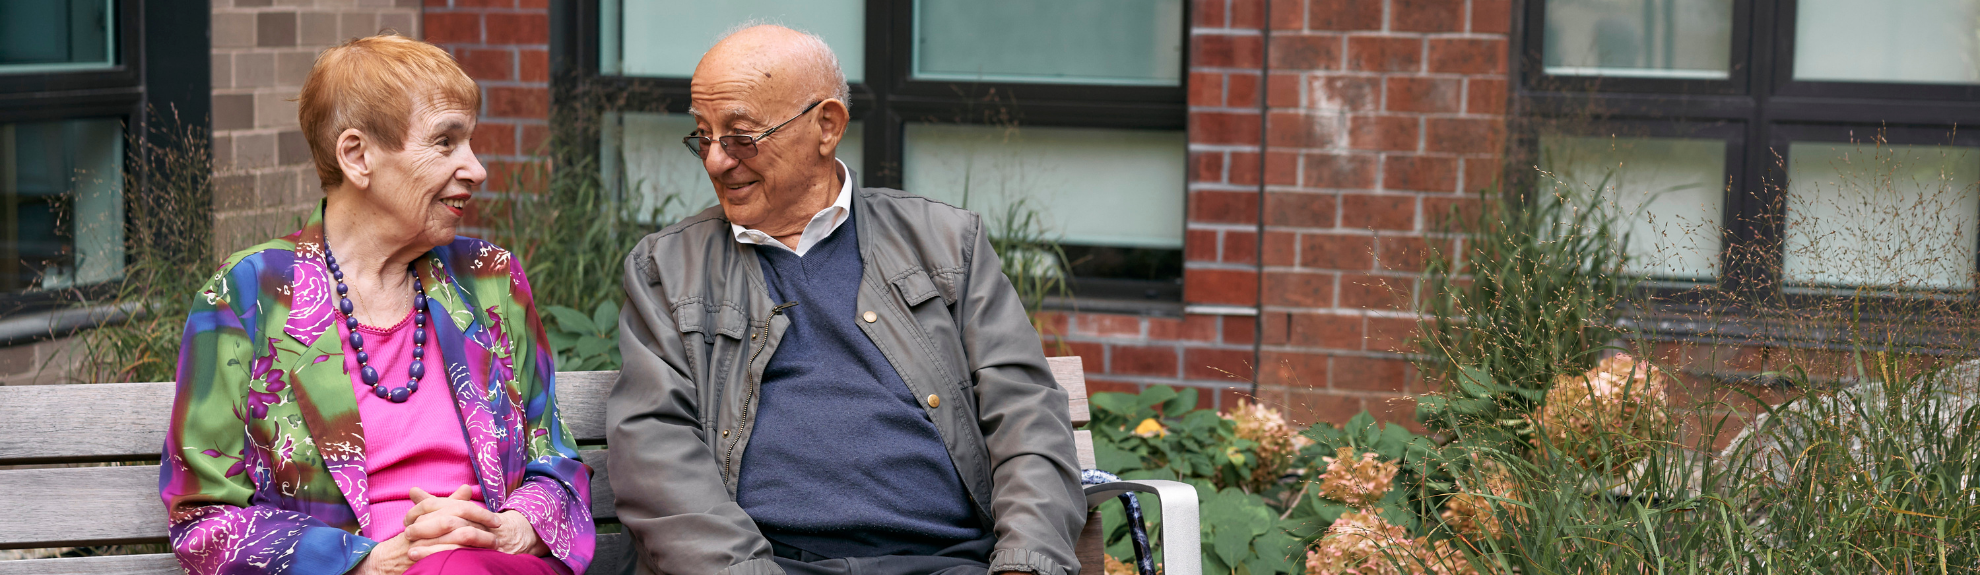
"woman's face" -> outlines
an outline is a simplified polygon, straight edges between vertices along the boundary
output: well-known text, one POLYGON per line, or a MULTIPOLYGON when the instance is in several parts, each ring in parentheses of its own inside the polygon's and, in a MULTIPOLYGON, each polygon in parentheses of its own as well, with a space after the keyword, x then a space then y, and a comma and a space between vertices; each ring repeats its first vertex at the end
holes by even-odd
POLYGON ((472 111, 427 101, 415 105, 403 149, 396 151, 378 149, 367 196, 391 222, 387 229, 405 230, 414 235, 413 242, 421 247, 432 248, 452 242, 474 189, 485 181, 488 173, 472 152, 470 141, 477 120, 472 111))

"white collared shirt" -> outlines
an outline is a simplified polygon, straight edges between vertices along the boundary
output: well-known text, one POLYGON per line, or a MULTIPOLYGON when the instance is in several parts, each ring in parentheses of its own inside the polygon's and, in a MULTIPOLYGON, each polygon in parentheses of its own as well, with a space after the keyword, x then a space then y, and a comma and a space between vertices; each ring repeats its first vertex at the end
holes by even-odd
POLYGON ((811 248, 826 239, 849 218, 853 182, 848 168, 841 161, 834 159, 841 167, 842 185, 833 204, 815 214, 802 231, 797 247, 793 249, 766 233, 759 230, 746 228, 732 223, 731 228, 737 242, 745 244, 771 246, 789 251, 801 257, 811 248))

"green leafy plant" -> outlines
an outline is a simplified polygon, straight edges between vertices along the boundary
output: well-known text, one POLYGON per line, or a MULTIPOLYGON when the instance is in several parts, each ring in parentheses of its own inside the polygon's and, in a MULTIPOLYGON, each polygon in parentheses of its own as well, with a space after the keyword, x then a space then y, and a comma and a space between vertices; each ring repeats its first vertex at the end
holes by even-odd
POLYGON ((1596 194, 1563 190, 1533 198, 1509 197, 1492 189, 1478 193, 1478 209, 1469 215, 1454 208, 1448 220, 1466 231, 1461 251, 1432 249, 1424 274, 1427 297, 1416 344, 1424 358, 1418 362, 1426 377, 1445 386, 1445 392, 1419 397, 1417 419, 1452 440, 1459 429, 1507 446, 1531 433, 1521 418, 1534 410, 1558 377, 1585 371, 1621 332, 1614 323, 1633 283, 1623 272, 1625 237, 1613 227, 1613 217, 1596 194))
POLYGON ((588 371, 614 368, 622 363, 618 342, 619 305, 610 301, 602 301, 588 314, 566 306, 553 305, 542 308, 554 321, 554 328, 546 321, 546 330, 559 369, 567 371, 588 371))

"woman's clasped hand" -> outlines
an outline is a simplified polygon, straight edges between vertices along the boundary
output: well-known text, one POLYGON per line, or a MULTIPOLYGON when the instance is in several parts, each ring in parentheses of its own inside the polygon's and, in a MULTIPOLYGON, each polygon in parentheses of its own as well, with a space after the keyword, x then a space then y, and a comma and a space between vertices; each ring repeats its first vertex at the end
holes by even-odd
POLYGON ((407 570, 413 563, 437 553, 459 548, 484 548, 511 554, 540 555, 548 552, 525 517, 516 511, 492 512, 473 499, 473 491, 469 485, 462 485, 447 497, 434 496, 417 487, 411 488, 410 499, 416 503, 403 519, 406 528, 404 532, 379 544, 358 568, 360 575, 397 575, 407 570))

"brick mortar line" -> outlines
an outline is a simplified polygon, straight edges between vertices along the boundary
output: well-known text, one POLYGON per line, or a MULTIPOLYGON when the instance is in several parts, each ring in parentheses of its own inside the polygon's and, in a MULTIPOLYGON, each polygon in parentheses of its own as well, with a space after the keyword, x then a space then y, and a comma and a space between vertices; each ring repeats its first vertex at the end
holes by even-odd
POLYGON ((1081 335, 1054 336, 1050 339, 1059 340, 1071 343, 1088 343, 1126 345, 1132 345, 1138 347, 1173 347, 1179 350, 1191 350, 1250 351, 1252 345, 1199 340, 1177 339, 1151 339, 1152 336, 1134 335, 1081 335))
POLYGON ((497 13, 502 14, 549 14, 549 8, 518 8, 496 7, 471 7, 457 6, 447 7, 426 6, 421 9, 424 13, 446 14, 466 13, 483 14, 497 13))

